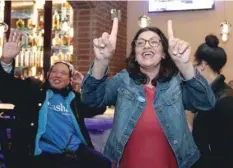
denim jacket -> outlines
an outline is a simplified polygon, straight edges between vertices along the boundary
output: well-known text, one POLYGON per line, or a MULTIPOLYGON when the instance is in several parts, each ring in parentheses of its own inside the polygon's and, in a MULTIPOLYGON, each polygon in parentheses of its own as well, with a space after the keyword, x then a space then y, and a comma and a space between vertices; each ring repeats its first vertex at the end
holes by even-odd
MULTIPOLYGON (((195 70, 195 77, 189 80, 183 80, 180 74, 173 77, 170 81, 164 82, 157 82, 156 91, 154 99, 154 106, 159 122, 175 155, 177 162, 179 168, 190 168, 198 159, 200 154, 195 144, 191 133, 188 127, 185 113, 185 109, 191 110, 200 109, 203 111, 207 111, 213 107, 215 103, 215 97, 210 87, 205 79, 199 74, 198 70, 195 70)), ((104 154, 114 161, 117 168, 123 154, 125 146, 140 116, 143 111, 146 104, 144 89, 143 85, 139 85, 131 78, 126 70, 123 70, 112 78, 107 79, 107 72, 102 79, 98 80, 91 76, 92 69, 91 68, 84 78, 82 89, 82 98, 83 102, 90 105, 99 107, 106 106, 115 105, 115 110, 112 130, 105 147, 104 154)))

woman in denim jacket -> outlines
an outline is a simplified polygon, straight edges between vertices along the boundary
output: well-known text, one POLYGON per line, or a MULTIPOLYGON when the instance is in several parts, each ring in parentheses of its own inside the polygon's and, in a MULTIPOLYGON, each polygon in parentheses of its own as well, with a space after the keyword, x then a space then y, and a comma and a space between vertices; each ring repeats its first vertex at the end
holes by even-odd
POLYGON ((82 93, 82 99, 84 103, 98 107, 115 105, 115 111, 113 125, 109 138, 106 144, 104 154, 114 161, 116 167, 125 168, 189 168, 197 161, 200 155, 188 127, 185 115, 185 109, 193 111, 197 109, 204 111, 211 109, 214 106, 215 98, 207 82, 193 66, 190 60, 190 52, 191 48, 188 43, 174 37, 172 27, 172 22, 168 20, 168 40, 161 30, 155 27, 149 27, 140 29, 136 34, 131 44, 132 49, 130 55, 127 59, 127 68, 111 78, 107 79, 107 69, 109 61, 115 50, 118 25, 118 21, 116 17, 113 22, 113 26, 111 34, 105 33, 98 39, 94 39, 94 44, 95 58, 94 63, 85 77, 83 82, 82 93))

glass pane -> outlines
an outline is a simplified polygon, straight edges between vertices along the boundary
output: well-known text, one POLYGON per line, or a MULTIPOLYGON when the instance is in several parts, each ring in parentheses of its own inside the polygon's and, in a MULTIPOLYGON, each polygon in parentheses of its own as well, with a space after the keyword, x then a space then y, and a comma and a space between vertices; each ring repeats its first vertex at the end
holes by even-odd
POLYGON ((73 48, 73 28, 73 10, 70 4, 67 2, 63 0, 55 0, 57 1, 53 1, 53 6, 52 27, 52 49, 51 64, 52 64, 58 61, 65 61, 72 62, 73 48))
POLYGON ((3 40, 4 31, 7 31, 8 27, 4 22, 4 10, 5 2, 4 0, 0 0, 0 58, 2 54, 3 40))
POLYGON ((43 8, 39 7, 38 4, 33 1, 12 1, 11 22, 11 29, 17 29, 21 31, 23 35, 21 40, 22 44, 22 49, 20 53, 15 60, 16 69, 15 71, 15 75, 21 78, 26 78, 30 76, 34 76, 36 78, 43 79, 43 47, 44 41, 43 43, 44 37, 44 12, 43 8))

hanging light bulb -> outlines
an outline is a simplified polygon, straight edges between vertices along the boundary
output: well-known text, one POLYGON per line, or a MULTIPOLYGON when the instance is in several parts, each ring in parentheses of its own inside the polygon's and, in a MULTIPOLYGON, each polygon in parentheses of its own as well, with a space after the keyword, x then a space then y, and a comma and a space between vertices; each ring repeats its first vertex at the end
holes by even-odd
POLYGON ((222 34, 221 38, 223 42, 229 41, 228 40, 228 34, 222 34))
POLYGON ((231 25, 228 21, 224 21, 220 24, 221 30, 221 34, 227 33, 228 34, 229 34, 231 29, 231 25))
POLYGON ((139 17, 138 23, 140 27, 140 28, 144 28, 150 26, 151 22, 151 21, 150 17, 146 16, 147 15, 143 15, 139 17))
POLYGON ((226 42, 227 41, 228 41, 231 29, 231 24, 227 21, 223 21, 220 25, 220 29, 222 41, 226 42))

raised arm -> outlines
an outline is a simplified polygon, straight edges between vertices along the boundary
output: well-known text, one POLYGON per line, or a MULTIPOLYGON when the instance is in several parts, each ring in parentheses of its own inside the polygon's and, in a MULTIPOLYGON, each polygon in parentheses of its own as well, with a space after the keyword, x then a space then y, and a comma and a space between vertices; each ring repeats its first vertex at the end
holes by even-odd
POLYGON ((77 105, 78 111, 82 118, 89 118, 94 117, 94 116, 103 114, 106 110, 106 107, 96 108, 98 107, 90 107, 90 106, 83 103, 80 98, 80 93, 77 92, 76 94, 77 100, 77 105))
POLYGON ((86 104, 93 106, 102 107, 115 104, 117 97, 117 89, 119 88, 121 81, 120 74, 117 75, 109 79, 107 79, 108 71, 107 69, 109 62, 110 59, 114 53, 116 46, 118 26, 118 18, 114 18, 113 23, 111 34, 104 32, 101 37, 97 39, 97 38, 93 40, 94 50, 95 54, 95 58, 94 63, 84 78, 83 84, 82 87, 82 101, 86 104))
POLYGON ((185 41, 179 39, 174 37, 172 22, 170 19, 167 24, 168 37, 169 43, 169 53, 171 56, 174 62, 181 73, 186 80, 192 79, 195 75, 194 67, 191 61, 190 60, 191 48, 190 44, 185 41))
POLYGON ((94 78, 99 79, 101 79, 104 75, 108 66, 110 58, 111 58, 115 51, 116 47, 117 36, 118 26, 118 18, 114 18, 112 28, 111 34, 109 35, 108 33, 104 32, 102 35, 102 37, 94 39, 93 42, 94 47, 95 57, 92 74, 91 74, 94 78))
POLYGON ((21 45, 20 41, 21 37, 22 36, 20 31, 16 30, 15 31, 11 31, 10 34, 9 39, 7 40, 5 35, 4 37, 3 50, 2 58, 1 56, 1 62, 6 63, 4 64, 8 64, 12 63, 13 59, 18 55, 21 49, 21 45))
POLYGON ((14 77, 14 58, 19 54, 21 47, 20 41, 21 33, 18 31, 11 31, 8 41, 4 38, 3 50, 3 54, 0 61, 0 100, 3 102, 17 104, 17 103, 22 97, 26 95, 26 91, 25 88, 29 89, 29 85, 31 81, 27 80, 21 80, 14 77))
POLYGON ((182 89, 183 93, 183 100, 184 106, 187 110, 194 111, 198 110, 205 111, 210 109, 214 107, 215 103, 215 97, 211 89, 211 88, 207 82, 200 74, 198 70, 194 68, 192 61, 190 59, 191 47, 188 43, 184 41, 174 37, 173 29, 172 25, 172 21, 169 20, 168 23, 167 27, 168 31, 169 49, 169 53, 170 55, 180 72, 179 76, 181 80, 182 89))

